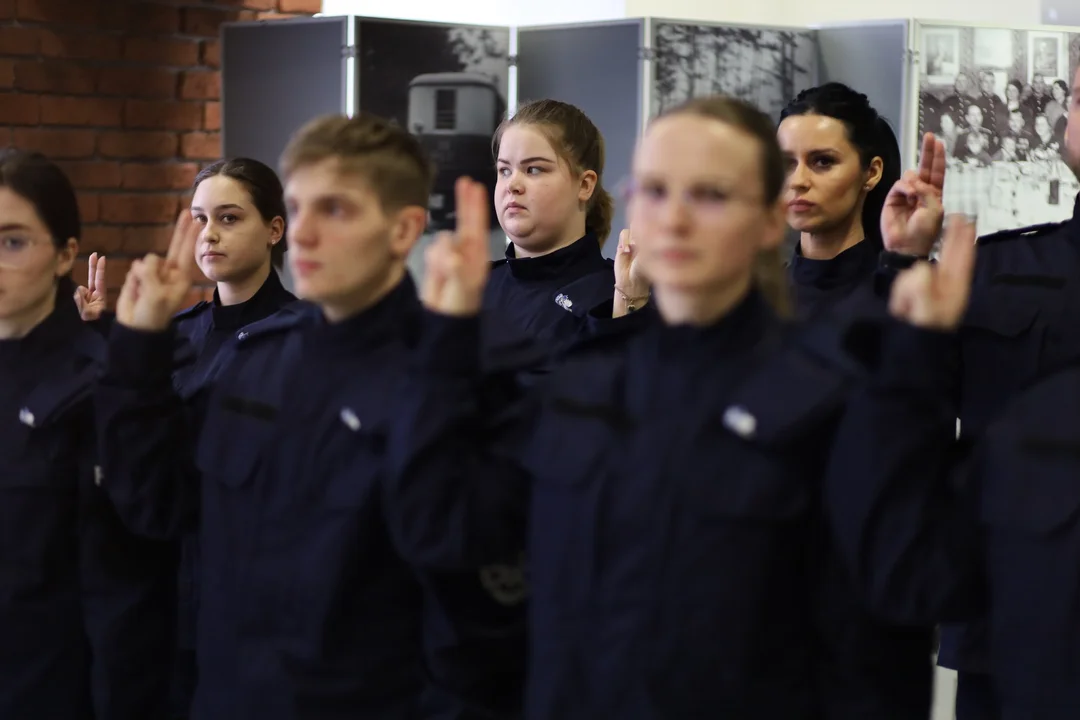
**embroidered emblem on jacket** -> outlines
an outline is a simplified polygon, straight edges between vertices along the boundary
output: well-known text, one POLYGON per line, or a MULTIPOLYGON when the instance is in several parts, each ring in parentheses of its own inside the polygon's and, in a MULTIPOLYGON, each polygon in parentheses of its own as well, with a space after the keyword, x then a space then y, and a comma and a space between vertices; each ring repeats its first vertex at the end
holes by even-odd
POLYGON ((522 557, 520 565, 491 565, 481 568, 479 573, 482 586, 495 601, 504 606, 513 606, 522 603, 526 598, 528 593, 524 568, 524 557, 522 557))

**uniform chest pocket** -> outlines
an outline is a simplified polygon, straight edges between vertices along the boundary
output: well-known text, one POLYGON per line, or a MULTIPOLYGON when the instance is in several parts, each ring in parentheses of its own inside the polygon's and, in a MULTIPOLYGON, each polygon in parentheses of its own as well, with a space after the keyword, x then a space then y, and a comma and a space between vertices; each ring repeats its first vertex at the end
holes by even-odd
POLYGON ((581 485, 591 478, 597 478, 605 469, 617 439, 634 433, 636 424, 623 409, 610 403, 587 401, 566 396, 556 396, 548 402, 531 438, 527 442, 524 459, 526 467, 530 468, 538 482, 567 487, 581 485))
POLYGON ((332 420, 324 432, 317 434, 318 441, 314 448, 319 458, 318 473, 323 477, 308 477, 304 483, 323 483, 321 495, 326 507, 333 509, 355 509, 371 502, 385 467, 388 432, 386 425, 381 423, 367 425, 351 408, 342 408, 337 417, 332 420))
MULTIPOLYGON (((7 459, 0 457, 0 493, 9 493, 58 492, 65 489, 65 485, 60 480, 61 473, 53 457, 47 452, 41 455, 7 459)), ((75 491, 75 484, 73 480, 66 489, 75 491)))
POLYGON ((1039 304, 1032 298, 1025 295, 1006 293, 999 293, 988 296, 984 294, 974 296, 963 321, 964 328, 977 336, 987 336, 999 339, 1007 339, 1019 337, 1031 328, 1040 310, 1039 304))
POLYGON ((995 383, 1005 380, 1010 386, 1018 382, 1023 382, 1037 370, 1042 328, 1039 322, 1040 306, 1029 298, 1001 294, 990 297, 975 296, 964 320, 963 331, 963 362, 966 385, 976 388, 986 383, 995 383))
POLYGON ((1032 437, 1019 440, 1015 446, 1003 448, 988 464, 982 491, 981 515, 984 523, 995 530, 1010 534, 1026 535, 1032 538, 1048 538, 1062 532, 1071 532, 1080 538, 1080 439, 1032 437))
POLYGON ((707 521, 761 523, 778 523, 792 520, 808 512, 814 492, 807 479, 814 475, 812 468, 800 467, 787 455, 792 449, 762 447, 718 431, 704 438, 697 455, 701 462, 687 468, 689 506, 692 513, 707 521))
POLYGON ((218 399, 207 414, 199 442, 197 457, 198 468, 203 475, 226 487, 238 488, 249 483, 252 479, 265 448, 271 441, 280 413, 276 406, 260 401, 236 395, 226 395, 218 399))
POLYGON ((70 551, 77 533, 79 497, 76 468, 65 468, 47 455, 0 460, 0 585, 7 587, 43 582, 44 574, 70 562, 70 551))

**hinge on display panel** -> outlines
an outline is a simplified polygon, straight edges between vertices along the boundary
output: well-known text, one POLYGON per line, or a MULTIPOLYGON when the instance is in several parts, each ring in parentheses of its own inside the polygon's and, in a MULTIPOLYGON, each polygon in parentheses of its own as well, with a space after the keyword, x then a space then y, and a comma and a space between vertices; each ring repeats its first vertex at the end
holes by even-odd
POLYGON ((638 47, 638 56, 639 60, 649 61, 653 61, 656 57, 656 53, 653 48, 643 47, 638 47))
POLYGON ((354 45, 350 45, 346 46, 342 46, 342 58, 347 59, 353 59, 357 57, 357 47, 354 45))
POLYGON ((509 67, 516 67, 518 64, 518 55, 507 55, 507 62, 509 67))

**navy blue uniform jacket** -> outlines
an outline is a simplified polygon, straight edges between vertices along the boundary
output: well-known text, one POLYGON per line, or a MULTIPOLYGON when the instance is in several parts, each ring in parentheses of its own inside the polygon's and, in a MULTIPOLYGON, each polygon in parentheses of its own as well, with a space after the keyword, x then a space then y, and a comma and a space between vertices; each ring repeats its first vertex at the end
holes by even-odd
POLYGON ((198 519, 201 549, 197 651, 200 677, 192 714, 199 720, 240 717, 279 718, 477 718, 494 706, 519 711, 520 694, 492 698, 487 673, 497 659, 487 651, 506 652, 505 637, 494 632, 483 638, 478 629, 514 627, 522 587, 500 582, 499 567, 464 573, 417 573, 395 551, 382 514, 385 445, 421 312, 414 285, 408 278, 375 306, 338 325, 327 325, 317 309, 300 302, 242 330, 221 351, 213 378, 196 396, 184 401, 166 375, 172 333, 145 334, 118 326, 111 337, 109 370, 97 394, 109 490, 128 522, 142 533, 172 537, 189 531, 198 519))
POLYGON ((480 321, 425 315, 417 379, 404 392, 392 454, 397 465, 388 494, 393 529, 402 548, 416 564, 453 568, 512 558, 524 544, 528 550, 531 640, 526 715, 531 720, 590 718, 818 718, 821 709, 814 669, 819 640, 814 603, 820 562, 820 481, 832 428, 858 369, 837 347, 831 325, 795 343, 755 292, 728 317, 709 328, 668 327, 656 320, 633 336, 609 335, 580 345, 548 380, 517 403, 501 404, 491 397, 508 398, 500 383, 479 373, 480 321))
MULTIPOLYGON (((1080 358, 1080 323, 1075 322, 1080 310, 1080 197, 1070 221, 1011 230, 979 238, 977 262, 969 309, 959 336, 960 358, 958 413, 961 434, 965 440, 975 440, 1016 395, 1037 380, 1080 358)), ((990 671, 985 622, 977 620, 958 626, 947 626, 943 629, 939 661, 944 666, 970 672, 990 671)))
POLYGON ((185 402, 174 390, 171 376, 172 332, 143 334, 118 325, 112 332, 108 370, 97 396, 107 488, 129 525, 148 536, 178 537, 198 523, 201 549, 197 651, 200 677, 192 712, 197 720, 365 718, 388 720, 418 717, 423 686, 420 584, 393 547, 382 516, 383 449, 400 367, 418 305, 413 284, 406 280, 376 305, 343 323, 329 326, 316 308, 299 303, 243 330, 221 352, 221 366, 198 397, 185 402))
POLYGON ((951 439, 956 406, 946 389, 950 370, 940 359, 948 343, 944 337, 904 330, 885 359, 889 367, 875 393, 853 403, 838 433, 837 463, 830 473, 829 486, 842 518, 836 525, 851 562, 872 569, 870 592, 894 618, 912 620, 986 618, 988 662, 1003 720, 1065 720, 1080 715, 1080 583, 1080 467, 1077 450, 1080 433, 1080 365, 1060 370, 1023 392, 984 431, 970 454, 951 439), (884 553, 901 561, 871 566, 884 553), (897 428, 907 428, 903 442, 896 442, 897 428))
POLYGON ((493 262, 483 301, 484 312, 496 315, 510 327, 542 344, 553 343, 552 350, 564 349, 581 336, 587 324, 587 314, 599 305, 612 299, 614 292, 614 261, 604 258, 597 237, 590 233, 566 247, 545 255, 533 258, 516 258, 514 244, 508 244, 505 258, 493 262))
MULTIPOLYGON (((297 300, 283 286, 276 271, 272 268, 266 281, 248 301, 228 306, 221 305, 217 290, 212 301, 203 301, 179 313, 175 318, 177 345, 174 360, 174 385, 182 398, 192 398, 212 379, 220 350, 241 328, 271 315, 284 306, 297 300)), ((187 717, 196 678, 194 664, 195 628, 198 604, 197 583, 199 550, 196 532, 184 537, 180 545, 180 568, 178 580, 178 604, 177 643, 179 651, 173 689, 175 717, 187 717)))
MULTIPOLYGON (((839 552, 829 554, 823 562, 819 607, 823 641, 817 665, 824 704, 824 717, 836 720, 871 718, 878 720, 925 720, 933 699, 933 627, 888 624, 868 612, 839 552)), ((883 311, 895 271, 911 265, 913 258, 884 251, 871 241, 861 241, 830 260, 807 259, 797 248, 788 270, 797 317, 810 322, 831 322, 830 315, 841 311, 845 303, 879 305, 883 311)), ((831 541, 827 535, 821 542, 827 546, 831 541)))
POLYGON ((140 720, 159 716, 164 710, 171 659, 176 556, 170 546, 133 537, 124 528, 101 487, 91 401, 92 385, 103 369, 105 341, 79 318, 69 283, 62 280, 55 311, 23 339, 0 341, 0 364, 5 379, 0 394, 0 409, 3 417, 0 447, 0 489, 3 493, 0 552, 0 717, 16 720, 46 718, 113 720, 140 720))

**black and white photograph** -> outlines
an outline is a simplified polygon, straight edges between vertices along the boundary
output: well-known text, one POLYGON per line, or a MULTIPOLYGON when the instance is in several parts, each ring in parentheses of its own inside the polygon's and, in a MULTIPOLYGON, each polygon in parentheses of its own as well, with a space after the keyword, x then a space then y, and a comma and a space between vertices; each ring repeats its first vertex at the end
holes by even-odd
MULTIPOLYGON (((974 64, 979 66, 1000 67, 1010 67, 1013 61, 1012 52, 1012 30, 999 28, 974 28, 974 64)), ((958 39, 958 35, 953 33, 954 37, 958 39)), ((958 69, 954 69, 954 76, 958 69)))
POLYGON ((729 26, 655 22, 654 27, 654 66, 650 114, 655 115, 689 98, 719 93, 731 95, 752 103, 778 120, 782 108, 799 92, 817 83, 817 52, 815 35, 808 31, 729 26))
POLYGON ((1068 75, 1067 37, 1065 33, 1029 31, 1028 35, 1029 47, 1029 76, 1041 75, 1050 80, 1069 80, 1068 75))
POLYGON ((955 70, 948 78, 940 75, 945 64, 924 57, 919 80, 919 135, 930 131, 945 143, 950 171, 944 198, 947 209, 977 215, 979 233, 1061 220, 1072 215, 1072 201, 1080 186, 1061 159, 1070 93, 1070 68, 1080 36, 1066 33, 957 27, 922 27, 925 49, 949 34, 956 37, 955 70))
POLYGON ((453 189, 456 178, 465 174, 488 185, 493 196, 495 177, 490 145, 493 132, 506 114, 509 83, 509 28, 362 20, 358 33, 359 108, 395 120, 419 137, 436 165, 436 181, 429 205, 431 231, 452 227, 455 218, 453 189))
POLYGON ((928 81, 933 84, 943 84, 949 82, 951 78, 955 77, 959 67, 959 30, 951 28, 927 28, 924 33, 923 54, 927 71, 928 81))

